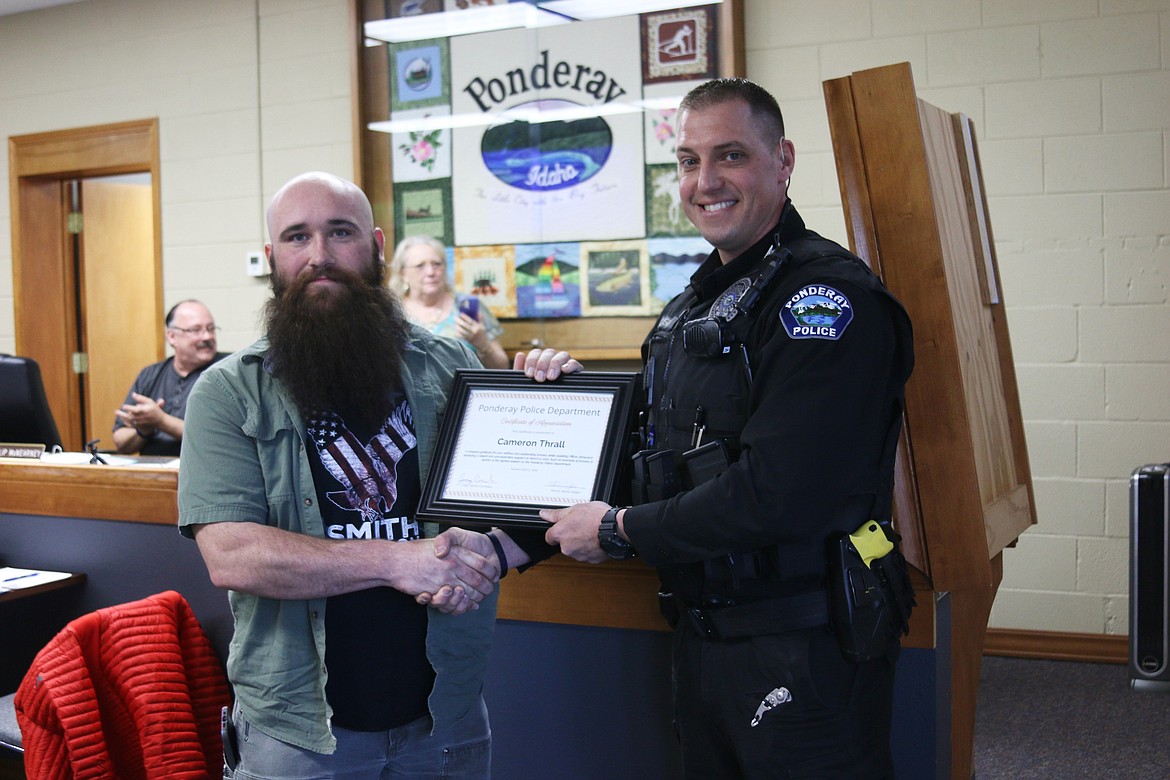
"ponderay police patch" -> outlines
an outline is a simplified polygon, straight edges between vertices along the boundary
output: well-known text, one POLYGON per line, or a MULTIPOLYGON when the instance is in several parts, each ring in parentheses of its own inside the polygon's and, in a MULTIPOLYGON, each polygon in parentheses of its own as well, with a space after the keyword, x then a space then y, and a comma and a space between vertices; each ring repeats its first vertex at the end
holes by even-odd
POLYGON ((853 310, 848 298, 836 289, 822 285, 808 285, 795 293, 787 302, 779 314, 782 324, 790 337, 796 339, 813 339, 838 340, 853 319, 853 310))

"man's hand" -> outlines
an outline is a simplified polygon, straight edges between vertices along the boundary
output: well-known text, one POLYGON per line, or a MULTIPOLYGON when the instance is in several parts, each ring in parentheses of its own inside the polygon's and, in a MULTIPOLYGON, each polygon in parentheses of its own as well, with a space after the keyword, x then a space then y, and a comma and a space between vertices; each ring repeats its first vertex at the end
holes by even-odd
POLYGON ((521 352, 516 354, 513 365, 514 369, 524 371, 527 377, 539 382, 556 380, 562 373, 573 373, 583 370, 583 365, 564 351, 537 348, 525 353, 521 352))
MULTIPOLYGON (((443 559, 453 558, 474 569, 491 584, 497 582, 500 576, 499 565, 493 546, 485 534, 454 527, 445 531, 433 539, 433 553, 436 558, 443 559)), ((478 609, 478 602, 491 591, 490 587, 482 593, 468 589, 460 584, 446 584, 436 590, 419 592, 415 598, 419 604, 428 605, 444 613, 457 615, 473 609, 478 609)))
POLYGON ((473 609, 493 590, 497 573, 494 552, 484 557, 474 547, 437 557, 435 538, 410 541, 368 540, 339 540, 317 537, 252 522, 216 522, 195 526, 195 538, 214 586, 274 599, 318 599, 388 585, 413 597, 450 588, 448 610, 461 612, 473 609))
POLYGON ((490 567, 482 573, 493 581, 499 581, 500 571, 494 547, 486 534, 458 527, 453 527, 444 531, 434 538, 434 553, 436 557, 443 558, 450 554, 458 555, 471 565, 476 565, 486 559, 490 567))
POLYGON ((608 555, 599 547, 598 532, 602 518, 610 508, 608 504, 598 501, 592 501, 558 509, 541 509, 540 514, 541 518, 553 524, 544 537, 546 542, 552 545, 558 545, 563 554, 582 562, 599 563, 608 560, 608 555))
POLYGON ((131 404, 125 404, 114 414, 127 426, 133 428, 145 434, 149 434, 159 429, 167 416, 163 409, 166 400, 160 398, 156 400, 142 394, 134 393, 132 397, 135 403, 131 404))
POLYGON ((452 529, 463 533, 450 536, 442 544, 435 538, 409 543, 410 553, 399 564, 394 576, 394 588, 415 596, 418 603, 428 603, 420 598, 425 594, 445 594, 435 606, 443 611, 458 614, 478 608, 479 602, 493 591, 499 574, 489 539, 486 551, 478 550, 471 538, 476 534, 460 529, 452 529), (439 552, 443 544, 450 546, 440 557, 439 552))

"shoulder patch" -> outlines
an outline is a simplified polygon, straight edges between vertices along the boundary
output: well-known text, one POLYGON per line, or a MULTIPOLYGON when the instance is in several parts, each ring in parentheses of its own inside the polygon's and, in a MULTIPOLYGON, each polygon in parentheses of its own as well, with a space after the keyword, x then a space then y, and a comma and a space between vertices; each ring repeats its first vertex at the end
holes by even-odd
POLYGON ((822 285, 807 285, 796 292, 784 305, 779 316, 788 335, 794 339, 811 339, 838 340, 853 319, 852 305, 846 296, 834 288, 822 285))

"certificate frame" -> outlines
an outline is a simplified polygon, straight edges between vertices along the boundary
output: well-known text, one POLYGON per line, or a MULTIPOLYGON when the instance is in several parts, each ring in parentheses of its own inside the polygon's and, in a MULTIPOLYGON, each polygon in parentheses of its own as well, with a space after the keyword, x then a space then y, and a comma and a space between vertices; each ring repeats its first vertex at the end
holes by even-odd
MULTIPOLYGON (((459 369, 456 373, 417 514, 418 520, 473 528, 491 527, 545 529, 550 525, 539 517, 540 509, 570 506, 578 500, 501 500, 495 497, 478 498, 458 494, 456 479, 462 484, 467 460, 477 458, 471 447, 483 436, 475 431, 472 418, 480 412, 468 411, 471 400, 490 394, 522 403, 529 398, 536 400, 553 395, 562 398, 580 393, 583 401, 609 397, 608 412, 603 423, 599 418, 592 435, 600 434, 601 444, 587 494, 578 496, 579 500, 599 500, 611 502, 627 492, 635 405, 640 396, 641 374, 637 372, 581 372, 562 375, 552 382, 536 382, 516 370, 459 369)), ((486 461, 481 468, 484 474, 500 468, 486 461)))

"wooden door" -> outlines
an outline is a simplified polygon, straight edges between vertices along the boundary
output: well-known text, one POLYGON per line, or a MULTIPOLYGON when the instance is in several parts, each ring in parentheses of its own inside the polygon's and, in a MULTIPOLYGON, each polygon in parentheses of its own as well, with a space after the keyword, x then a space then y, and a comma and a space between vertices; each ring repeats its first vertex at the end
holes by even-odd
POLYGON ((88 368, 84 376, 86 415, 85 441, 99 439, 101 448, 112 448, 114 414, 141 368, 159 359, 163 341, 155 305, 138 305, 143 301, 153 303, 158 285, 155 272, 151 188, 149 182, 123 178, 84 179, 81 184, 81 308, 84 349, 88 357, 88 368))
MULTIPOLYGON (((71 204, 70 181, 132 173, 150 173, 152 260, 153 291, 137 300, 102 296, 103 312, 118 322, 124 310, 134 308, 153 316, 152 326, 134 333, 120 328, 117 338, 158 339, 153 361, 163 356, 162 333, 161 229, 158 120, 150 119, 9 137, 9 162, 16 353, 39 361, 47 395, 66 449, 80 451, 86 440, 82 422, 81 381, 74 371, 72 355, 82 350, 86 329, 81 304, 80 283, 74 270, 73 237, 65 231, 71 204)), ((93 424, 108 442, 113 409, 99 413, 93 424)))
POLYGON ((70 207, 68 189, 63 181, 31 177, 18 183, 12 200, 13 282, 17 355, 35 359, 39 365, 47 397, 65 449, 79 451, 83 442, 81 431, 80 386, 71 365, 71 353, 76 350, 76 300, 72 269, 72 238, 64 230, 70 207))

